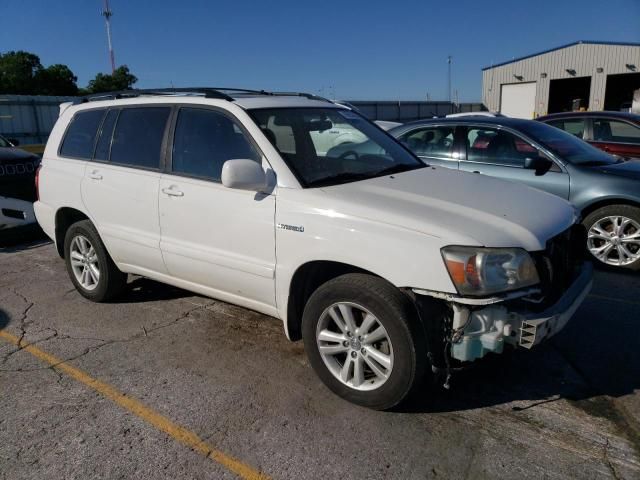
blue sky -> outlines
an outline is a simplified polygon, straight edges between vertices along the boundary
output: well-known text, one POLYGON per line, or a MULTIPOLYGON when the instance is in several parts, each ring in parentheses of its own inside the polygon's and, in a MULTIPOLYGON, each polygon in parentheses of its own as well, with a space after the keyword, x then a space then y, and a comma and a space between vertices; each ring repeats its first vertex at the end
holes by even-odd
MULTIPOLYGON (((551 0, 462 0, 328 1, 154 0, 111 0, 114 45, 117 65, 126 64, 139 79, 138 87, 199 86, 206 85, 305 91, 343 99, 425 99, 428 92, 432 99, 446 99, 446 55, 453 55, 453 87, 459 91, 460 102, 481 100, 481 67, 578 40, 640 42, 640 0, 551 0)), ((98 72, 110 72, 104 23, 100 13, 103 0, 0 0, 0 52, 21 49, 38 54, 43 64, 66 63, 77 76, 82 87, 98 72)))

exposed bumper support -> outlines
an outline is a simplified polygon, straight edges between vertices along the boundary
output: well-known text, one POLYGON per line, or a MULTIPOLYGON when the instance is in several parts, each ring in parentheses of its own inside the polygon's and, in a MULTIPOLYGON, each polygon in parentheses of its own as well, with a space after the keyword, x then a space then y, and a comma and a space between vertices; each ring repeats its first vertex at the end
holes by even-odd
MULTIPOLYGON (((501 353, 505 343, 529 349, 554 335, 565 327, 591 289, 593 268, 590 263, 585 263, 578 276, 560 299, 552 306, 542 312, 532 312, 525 310, 511 310, 506 306, 493 301, 496 297, 492 297, 489 303, 478 303, 476 298, 471 306, 466 302, 461 302, 456 298, 449 299, 453 312, 451 348, 451 357, 461 361, 471 361, 483 357, 487 352, 501 353)), ((430 292, 422 291, 424 294, 434 297, 430 292)), ((498 302, 503 302, 512 298, 507 297, 498 302)), ((414 290, 418 295, 420 291, 414 290)))

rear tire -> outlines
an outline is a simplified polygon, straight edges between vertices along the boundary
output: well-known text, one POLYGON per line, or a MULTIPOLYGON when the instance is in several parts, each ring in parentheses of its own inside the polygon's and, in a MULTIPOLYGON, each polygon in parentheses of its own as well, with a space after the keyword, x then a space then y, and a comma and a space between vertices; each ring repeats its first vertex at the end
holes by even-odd
POLYGON ((587 249, 593 257, 597 260, 599 265, 619 269, 640 270, 640 208, 628 205, 609 205, 601 208, 591 213, 584 219, 583 224, 587 232, 587 249))
POLYGON ((415 309, 409 299, 390 283, 380 278, 363 274, 346 274, 331 280, 322 285, 311 295, 304 309, 302 325, 302 335, 309 360, 316 373, 329 389, 339 396, 353 403, 373 409, 384 410, 397 406, 419 386, 424 376, 427 360, 425 341, 417 317, 415 309))
POLYGON ((89 220, 83 220, 72 225, 66 232, 64 246, 65 262, 70 279, 80 294, 86 298, 95 302, 105 302, 119 295, 126 285, 127 275, 119 270, 109 255, 94 226, 89 220))

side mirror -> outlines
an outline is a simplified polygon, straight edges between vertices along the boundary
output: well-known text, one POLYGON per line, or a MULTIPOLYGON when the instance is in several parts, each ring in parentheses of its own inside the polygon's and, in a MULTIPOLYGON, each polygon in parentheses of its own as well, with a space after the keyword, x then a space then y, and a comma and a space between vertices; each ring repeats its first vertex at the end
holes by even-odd
POLYGON ((266 175, 260 163, 253 160, 245 159, 232 159, 225 162, 222 169, 221 180, 224 187, 244 190, 259 191, 263 190, 266 186, 266 175))
POLYGON ((8 138, 8 141, 14 146, 18 146, 20 143, 17 139, 13 138, 8 138))
POLYGON ((538 173, 539 172, 545 172, 549 170, 552 165, 552 161, 548 159, 541 156, 537 156, 533 157, 529 157, 525 158, 524 163, 524 168, 534 170, 538 173))

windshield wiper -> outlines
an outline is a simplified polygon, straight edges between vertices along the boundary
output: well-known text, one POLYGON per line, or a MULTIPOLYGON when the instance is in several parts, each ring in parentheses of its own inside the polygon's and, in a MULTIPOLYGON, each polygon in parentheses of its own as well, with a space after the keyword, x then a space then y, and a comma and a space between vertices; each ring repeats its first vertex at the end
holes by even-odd
POLYGON ((307 187, 315 187, 332 185, 345 183, 377 177, 383 176, 395 173, 399 173, 427 166, 423 164, 417 165, 397 164, 379 171, 365 172, 345 172, 317 179, 307 183, 307 187))
POLYGON ((395 173, 400 173, 424 167, 427 165, 423 164, 410 165, 406 164, 396 164, 396 165, 386 168, 374 173, 372 176, 380 176, 389 175, 395 173))
POLYGON ((307 183, 307 187, 315 187, 332 185, 344 183, 366 179, 371 178, 372 174, 371 172, 364 173, 345 172, 320 178, 307 183))

